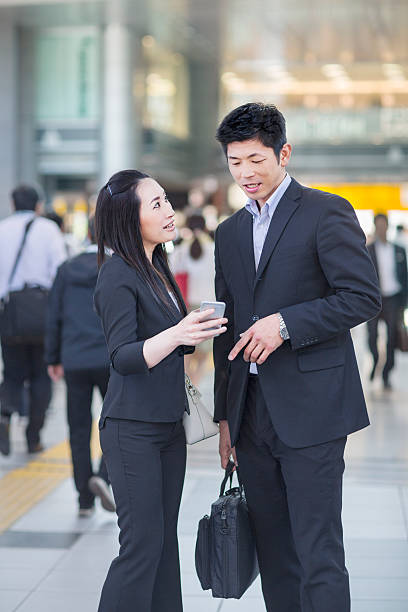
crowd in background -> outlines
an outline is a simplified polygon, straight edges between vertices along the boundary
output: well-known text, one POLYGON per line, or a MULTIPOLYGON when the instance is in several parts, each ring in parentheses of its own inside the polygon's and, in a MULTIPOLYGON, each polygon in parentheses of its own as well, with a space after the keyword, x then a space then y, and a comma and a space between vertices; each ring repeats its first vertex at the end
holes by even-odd
MULTIPOLYGON (((100 322, 93 308, 93 293, 98 275, 97 254, 93 221, 89 220, 88 236, 82 243, 64 229, 64 220, 54 212, 44 213, 37 191, 31 186, 19 186, 12 193, 13 213, 0 223, 0 298, 3 309, 10 294, 29 286, 40 286, 48 295, 42 336, 34 338, 14 338, 1 329, 3 373, 0 389, 0 451, 4 456, 11 453, 10 434, 12 415, 16 413, 26 419, 26 439, 28 453, 38 453, 44 449, 41 434, 52 393, 52 383, 64 378, 67 390, 67 415, 75 485, 78 493, 79 516, 88 516, 94 509, 95 497, 99 497, 103 507, 112 512, 116 508, 110 491, 108 475, 102 458, 97 470, 93 469, 90 448, 92 420, 92 396, 95 386, 104 398, 109 378, 109 358, 100 322)), ((378 322, 384 320, 387 331, 386 355, 381 374, 385 390, 391 388, 390 374, 394 366, 396 349, 408 351, 408 342, 404 320, 404 311, 407 307, 408 289, 406 252, 408 236, 404 226, 398 226, 395 242, 387 240, 388 220, 386 215, 375 216, 375 232, 368 240, 368 248, 379 277, 383 302, 381 314, 368 323, 368 343, 373 359, 371 381, 376 376, 380 359, 377 346, 378 322)), ((198 309, 203 300, 214 300, 214 231, 208 229, 202 209, 195 207, 178 214, 179 226, 178 237, 168 255, 171 267, 189 310, 198 309)), ((198 346, 194 354, 186 357, 186 368, 194 384, 198 384, 211 365, 211 340, 198 346)))

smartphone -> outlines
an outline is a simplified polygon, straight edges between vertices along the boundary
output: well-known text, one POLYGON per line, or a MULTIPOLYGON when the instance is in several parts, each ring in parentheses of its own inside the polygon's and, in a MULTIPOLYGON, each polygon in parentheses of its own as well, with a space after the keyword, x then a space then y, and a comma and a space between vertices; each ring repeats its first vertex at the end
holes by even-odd
MULTIPOLYGON (((222 318, 224 315, 226 305, 225 302, 207 301, 202 301, 200 307, 200 312, 210 309, 214 309, 214 313, 203 319, 203 321, 222 318)), ((216 326, 209 329, 219 329, 221 326, 216 326)))

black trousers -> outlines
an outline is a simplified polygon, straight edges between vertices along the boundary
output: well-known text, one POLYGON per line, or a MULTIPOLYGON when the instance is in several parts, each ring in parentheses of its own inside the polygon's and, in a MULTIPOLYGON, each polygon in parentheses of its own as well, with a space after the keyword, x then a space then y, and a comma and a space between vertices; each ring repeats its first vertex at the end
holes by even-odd
POLYGON ((257 377, 250 376, 244 415, 236 448, 240 474, 244 484, 249 508, 254 527, 264 599, 268 612, 350 612, 349 582, 344 557, 342 525, 341 521, 343 458, 346 438, 307 448, 290 448, 279 439, 272 425, 257 377))
MULTIPOLYGON (((73 468, 74 482, 79 495, 79 507, 88 508, 94 504, 94 496, 88 487, 88 482, 93 474, 90 445, 92 426, 92 414, 91 410, 93 391, 97 386, 103 399, 106 393, 109 379, 109 368, 96 368, 84 370, 65 370, 65 376, 67 391, 67 415, 73 468)), ((109 483, 107 470, 102 456, 97 474, 109 483)))
POLYGON ((44 346, 35 344, 7 344, 2 338, 3 380, 0 389, 1 415, 9 418, 14 411, 24 415, 24 402, 28 400, 28 412, 29 420, 26 432, 27 443, 29 450, 35 447, 40 441, 40 432, 44 424, 45 416, 51 397, 51 384, 44 359, 44 346))
POLYGON ((387 330, 387 337, 386 360, 383 370, 383 377, 386 381, 390 372, 393 368, 395 363, 394 355, 397 341, 397 324, 399 319, 401 308, 401 297, 398 293, 397 295, 388 297, 382 297, 382 309, 379 315, 367 323, 368 329, 368 338, 369 348, 373 357, 374 365, 378 362, 379 357, 377 344, 378 328, 378 323, 381 318, 385 322, 387 330))
POLYGON ((100 432, 101 444, 114 494, 118 517, 120 549, 119 554, 112 562, 103 588, 98 612, 182 612, 182 605, 177 532, 177 522, 185 472, 186 448, 184 428, 181 421, 174 423, 152 423, 129 420, 108 418, 100 432))

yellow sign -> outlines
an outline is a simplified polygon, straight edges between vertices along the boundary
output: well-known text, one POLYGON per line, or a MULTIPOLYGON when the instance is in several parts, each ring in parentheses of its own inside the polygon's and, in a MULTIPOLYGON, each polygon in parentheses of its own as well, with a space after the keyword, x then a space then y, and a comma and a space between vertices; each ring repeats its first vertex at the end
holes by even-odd
POLYGON ((408 211, 408 205, 404 205, 401 191, 401 185, 395 184, 320 184, 311 185, 311 187, 336 194, 348 200, 356 210, 372 210, 375 214, 392 210, 403 210, 408 211))
POLYGON ((53 201, 52 206, 54 210, 59 216, 63 217, 67 211, 67 204, 66 200, 62 197, 57 196, 53 201))

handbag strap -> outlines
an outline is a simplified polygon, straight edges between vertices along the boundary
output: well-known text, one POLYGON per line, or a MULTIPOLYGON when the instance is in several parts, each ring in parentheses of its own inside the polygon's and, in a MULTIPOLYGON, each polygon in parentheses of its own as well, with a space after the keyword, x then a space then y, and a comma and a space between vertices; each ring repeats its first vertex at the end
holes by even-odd
POLYGON ((220 491, 220 497, 224 496, 226 484, 229 478, 230 480, 230 489, 232 486, 232 482, 234 471, 235 471, 238 479, 239 487, 241 495, 243 491, 243 485, 239 475, 238 466, 236 466, 234 462, 230 460, 227 465, 224 478, 221 484, 220 491), (234 469, 235 466, 235 470, 234 469))
POLYGON ((12 269, 8 280, 8 290, 9 290, 13 279, 16 272, 17 267, 21 257, 22 253, 26 240, 28 232, 32 225, 35 219, 36 218, 33 218, 26 224, 25 228, 23 238, 21 243, 12 269))

